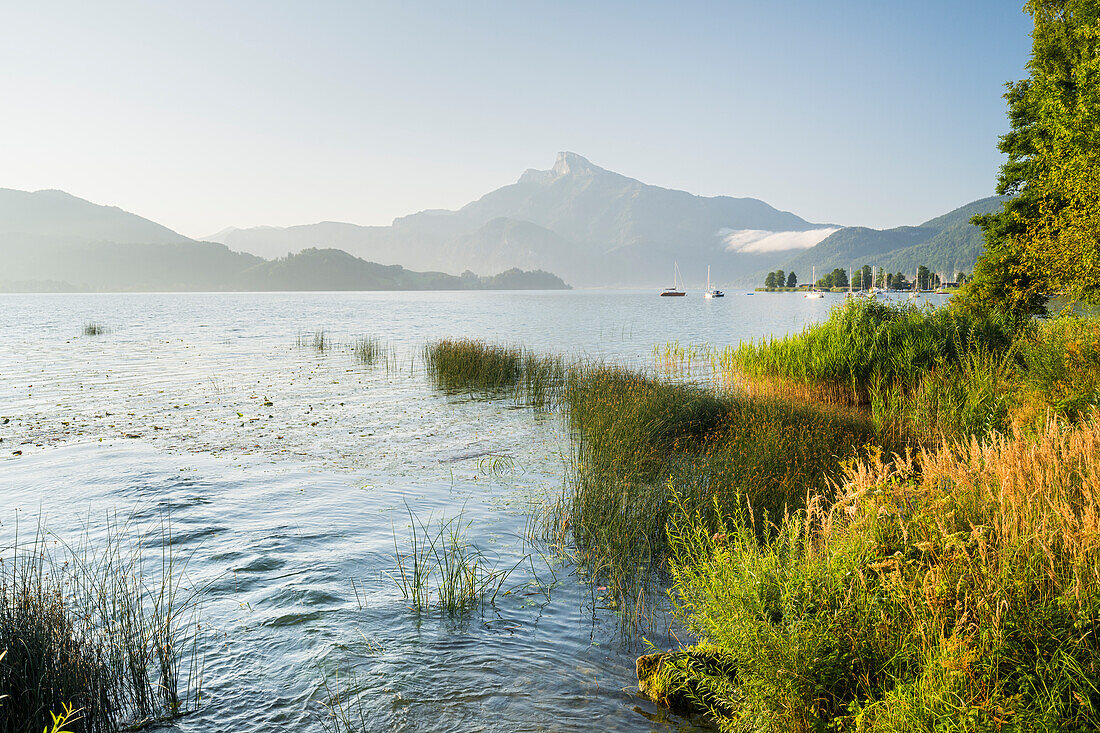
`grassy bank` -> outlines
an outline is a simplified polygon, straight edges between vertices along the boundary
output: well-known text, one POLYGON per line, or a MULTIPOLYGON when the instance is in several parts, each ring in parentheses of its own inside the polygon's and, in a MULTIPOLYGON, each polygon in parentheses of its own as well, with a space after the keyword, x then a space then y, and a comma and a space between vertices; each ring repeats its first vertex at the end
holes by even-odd
POLYGON ((834 496, 815 497, 807 509, 786 519, 776 536, 762 543, 743 513, 721 514, 722 530, 711 532, 716 517, 685 509, 671 525, 672 565, 679 613, 713 655, 734 672, 709 680, 695 698, 730 730, 806 731, 829 730, 1096 730, 1100 723, 1100 643, 1096 635, 1100 600, 1100 425, 1094 421, 1071 427, 1052 419, 1037 436, 1017 431, 943 445, 888 462, 877 454, 849 464, 834 496))
MULTIPOLYGON (((628 627, 638 628, 644 591, 657 579, 671 579, 675 614, 700 640, 687 654, 666 657, 646 688, 673 690, 662 699, 691 699, 725 729, 743 731, 1100 730, 1100 476, 1100 321, 1067 317, 1017 324, 952 312, 857 301, 836 309, 830 319, 793 336, 726 350, 720 389, 608 366, 575 364, 564 371, 560 404, 574 441, 571 481, 543 519, 550 533, 604 584, 628 627)), ((467 371, 482 357, 475 349, 466 353, 467 371)))
POLYGON ((574 440, 570 476, 563 494, 543 510, 540 523, 543 537, 575 553, 576 559, 607 588, 608 602, 622 610, 624 623, 633 628, 644 621, 643 600, 668 563, 667 527, 674 508, 671 501, 675 487, 682 501, 694 507, 717 501, 728 510, 743 505, 761 536, 769 535, 785 515, 804 506, 807 495, 822 491, 840 473, 840 461, 869 446, 901 451, 905 438, 895 431, 879 430, 869 416, 827 405, 805 404, 775 396, 760 398, 610 366, 586 363, 568 365, 558 357, 541 357, 520 348, 497 346, 478 341, 443 341, 426 346, 425 361, 431 379, 440 389, 501 397, 537 407, 559 406, 574 440))
POLYGON ((666 528, 673 511, 674 490, 686 506, 699 507, 715 502, 728 511, 741 507, 759 535, 767 536, 786 514, 803 507, 807 494, 819 493, 839 471, 840 461, 867 445, 899 447, 898 437, 878 432, 869 418, 824 406, 809 406, 778 398, 754 398, 639 374, 620 368, 595 366, 572 369, 563 401, 574 441, 574 461, 570 486, 552 514, 552 525, 567 529, 574 544, 586 562, 605 571, 610 589, 626 604, 653 571, 664 567, 668 551, 666 528))

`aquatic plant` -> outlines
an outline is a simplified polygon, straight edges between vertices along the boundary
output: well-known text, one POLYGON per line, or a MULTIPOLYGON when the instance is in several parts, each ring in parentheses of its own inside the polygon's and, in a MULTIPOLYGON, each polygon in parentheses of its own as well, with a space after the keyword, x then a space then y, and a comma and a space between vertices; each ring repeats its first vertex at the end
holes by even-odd
POLYGON ((41 527, 30 545, 14 544, 0 576, 0 647, 7 651, 0 665, 0 687, 8 697, 0 705, 0 731, 7 733, 37 733, 51 711, 80 710, 79 721, 71 715, 66 720, 86 733, 117 730, 122 726, 172 717, 197 705, 201 688, 202 660, 198 653, 198 626, 192 594, 182 592, 184 565, 175 555, 168 522, 151 532, 137 533, 111 519, 102 542, 92 543, 87 537, 79 547, 60 545, 60 553, 41 527), (148 561, 142 549, 160 543, 160 555, 156 563, 148 561))
POLYGON ((298 333, 296 344, 299 349, 306 348, 310 348, 321 353, 331 349, 333 345, 330 338, 327 337, 323 328, 310 334, 298 333))
POLYGON ((560 402, 567 369, 564 359, 556 356, 541 356, 520 347, 500 346, 473 339, 445 339, 427 345, 424 350, 424 362, 429 377, 437 388, 450 392, 472 391, 488 397, 511 397, 516 403, 539 409, 552 409, 560 402))
MULTIPOLYGON (((740 506, 692 508, 679 501, 669 529, 677 615, 701 641, 730 661, 726 672, 691 688, 723 692, 719 698, 700 696, 696 701, 729 730, 793 731, 840 730, 891 731, 931 730, 948 720, 959 730, 1094 730, 1100 727, 1100 645, 1096 637, 1100 615, 1100 423, 1093 419, 1074 426, 1053 418, 1034 436, 1018 430, 939 445, 891 458, 877 450, 847 464, 833 491, 812 496, 806 509, 786 517, 774 535, 762 541, 740 506)), ((684 668, 683 674, 715 674, 684 668)))
MULTIPOLYGON (((382 359, 386 359, 390 361, 389 357, 393 356, 392 349, 382 342, 380 339, 372 337, 361 337, 352 345, 352 350, 356 360, 365 365, 372 366, 382 359)), ((396 361, 395 356, 393 361, 396 361)))
POLYGON ((106 327, 96 322, 88 322, 84 324, 83 333, 86 336, 96 336, 104 334, 107 332, 106 327))
POLYGON ((433 527, 431 519, 421 520, 407 506, 410 522, 410 531, 406 550, 400 547, 394 529, 394 555, 396 570, 389 575, 416 613, 427 613, 434 609, 452 615, 470 611, 484 603, 493 603, 510 574, 524 559, 511 568, 500 569, 480 550, 466 540, 465 531, 470 523, 463 524, 462 513, 450 518, 441 517, 433 527))
POLYGON ((683 503, 696 508, 717 501, 724 508, 743 507, 760 537, 767 536, 784 516, 803 508, 806 496, 821 492, 840 471, 840 460, 871 444, 902 448, 903 436, 878 430, 869 417, 826 406, 804 405, 779 398, 759 398, 648 376, 623 368, 594 365, 570 370, 564 403, 574 445, 569 485, 543 512, 544 534, 569 532, 580 561, 607 581, 608 588, 624 609, 637 607, 639 595, 668 558, 667 532, 675 489, 683 503))

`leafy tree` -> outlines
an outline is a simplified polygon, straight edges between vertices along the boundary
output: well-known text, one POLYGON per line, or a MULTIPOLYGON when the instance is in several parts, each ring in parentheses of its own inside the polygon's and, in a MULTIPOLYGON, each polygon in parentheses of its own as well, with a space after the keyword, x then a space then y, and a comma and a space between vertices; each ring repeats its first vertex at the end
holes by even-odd
POLYGON ((852 281, 853 287, 857 289, 863 290, 870 287, 872 269, 870 265, 865 265, 853 274, 852 281))
POLYGON ((781 288, 785 286, 786 278, 786 273, 782 270, 777 270, 775 274, 776 276, 776 287, 781 288))
POLYGON ((766 288, 776 288, 776 272, 769 272, 766 277, 764 284, 766 288))
POLYGON ((791 288, 797 287, 798 279, 795 273, 792 270, 787 276, 786 287, 791 288))
POLYGON ((1029 0, 1024 8, 1034 19, 1032 56, 1028 64, 1029 78, 1007 85, 1006 100, 1012 130, 1001 138, 1000 149, 1009 156, 1000 173, 998 193, 1013 195, 999 212, 974 218, 985 234, 986 250, 976 264, 972 281, 965 290, 964 304, 1023 315, 1042 312, 1049 292, 1061 292, 1086 300, 1100 300, 1100 4, 1094 0, 1029 0))

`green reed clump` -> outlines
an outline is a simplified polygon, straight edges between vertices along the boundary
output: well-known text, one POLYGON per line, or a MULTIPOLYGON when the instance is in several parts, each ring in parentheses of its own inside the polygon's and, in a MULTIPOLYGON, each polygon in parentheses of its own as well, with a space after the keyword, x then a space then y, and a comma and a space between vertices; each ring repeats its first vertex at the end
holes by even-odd
POLYGON ((493 397, 509 396, 518 403, 540 409, 553 408, 560 400, 566 372, 564 359, 554 356, 540 356, 520 347, 492 345, 475 339, 445 339, 425 346, 424 359, 428 375, 437 388, 452 392, 472 391, 493 397))
POLYGON ((839 471, 839 461, 870 445, 900 447, 903 437, 878 431, 869 417, 825 407, 802 405, 778 398, 752 398, 742 394, 720 394, 704 387, 655 378, 617 367, 595 366, 571 370, 564 400, 575 449, 570 487, 544 519, 550 534, 569 531, 584 562, 609 580, 608 586, 628 608, 656 569, 661 569, 668 554, 667 526, 673 511, 673 486, 680 492, 680 501, 697 508, 717 500, 724 509, 744 508, 761 538, 769 535, 784 516, 803 508, 806 496, 820 492, 839 471))
POLYGON ((383 344, 379 339, 371 337, 361 337, 352 345, 353 353, 356 359, 361 363, 367 365, 373 365, 383 357, 386 351, 383 344))
POLYGON ((86 336, 96 336, 104 334, 107 332, 106 327, 96 322, 88 322, 84 324, 83 333, 86 336))
POLYGON ((994 352, 1006 350, 1014 339, 1014 324, 987 316, 977 316, 951 308, 922 309, 911 305, 898 305, 867 299, 853 299, 834 309, 826 321, 809 326, 800 334, 740 345, 723 353, 723 368, 740 372, 750 380, 783 388, 789 386, 800 387, 821 399, 856 405, 868 405, 876 391, 891 388, 911 389, 916 386, 927 372, 957 363, 973 350, 981 348, 994 352))
POLYGON ((0 688, 6 697, 0 702, 0 730, 4 733, 37 733, 50 722, 50 713, 71 704, 82 711, 81 730, 89 733, 115 730, 116 717, 113 713, 112 694, 115 684, 107 660, 110 651, 106 639, 89 628, 81 613, 68 596, 63 573, 58 573, 46 558, 44 542, 40 536, 30 547, 15 549, 0 577, 0 649, 5 650, 0 665, 0 688))
POLYGON ((183 566, 172 549, 170 528, 165 523, 156 534, 135 534, 111 521, 103 542, 84 541, 83 547, 48 546, 42 530, 28 547, 17 544, 0 564, 0 646, 7 651, 0 663, 0 687, 7 696, 0 705, 0 730, 4 733, 36 733, 50 721, 50 715, 72 704, 81 717, 70 722, 71 731, 93 733, 174 717, 198 704, 202 661, 197 653, 198 629, 192 594, 182 592, 183 566), (142 550, 160 541, 160 553, 154 562, 142 550))
POLYGON ((783 520, 778 532, 762 541, 744 509, 690 508, 679 502, 669 528, 677 615, 700 640, 724 660, 724 670, 684 668, 680 673, 715 677, 687 687, 708 692, 695 700, 727 730, 796 731, 846 730, 891 733, 920 730, 1078 731, 1100 729, 1100 542, 1100 424, 1094 419, 1075 425, 1051 419, 1038 434, 1011 433, 942 444, 886 462, 879 451, 847 464, 834 492, 813 496, 806 509, 783 520))
POLYGON ((385 365, 387 374, 397 371, 398 367, 396 351, 393 346, 375 337, 361 337, 352 344, 352 353, 357 361, 366 366, 374 366, 380 362, 385 365))
POLYGON ((298 333, 296 344, 298 349, 310 348, 320 353, 323 353, 333 348, 333 343, 330 337, 326 335, 324 328, 309 334, 298 333))
POLYGON ((431 520, 423 521, 409 510, 410 532, 406 550, 400 548, 394 531, 395 571, 390 574, 403 596, 417 613, 429 613, 433 608, 451 616, 470 611, 485 603, 493 603, 514 568, 500 569, 479 549, 467 541, 464 533, 470 523, 463 523, 461 514, 450 518, 442 517, 435 526, 431 526, 431 520))

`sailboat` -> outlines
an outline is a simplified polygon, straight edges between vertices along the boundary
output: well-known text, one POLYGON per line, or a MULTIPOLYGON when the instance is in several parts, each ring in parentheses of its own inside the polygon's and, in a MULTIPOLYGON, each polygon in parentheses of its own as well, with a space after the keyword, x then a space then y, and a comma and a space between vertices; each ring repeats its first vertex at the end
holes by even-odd
POLYGON ((912 291, 909 293, 908 298, 910 300, 914 300, 922 298, 920 291, 919 284, 919 270, 915 275, 912 291))
POLYGON ((814 266, 812 270, 812 274, 811 287, 810 291, 804 294, 804 298, 820 299, 824 299, 824 293, 816 289, 816 266, 814 266))
POLYGON ((707 283, 706 290, 703 297, 708 299, 724 297, 724 293, 720 290, 716 288, 712 289, 710 283, 710 266, 708 265, 707 283))
POLYGON ((676 296, 686 296, 686 291, 682 289, 683 281, 678 269, 678 264, 674 262, 674 281, 672 286, 663 290, 660 295, 665 297, 676 296), (681 287, 677 287, 678 282, 681 287))

